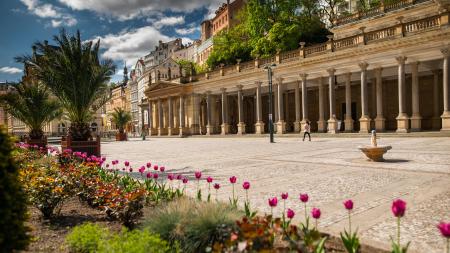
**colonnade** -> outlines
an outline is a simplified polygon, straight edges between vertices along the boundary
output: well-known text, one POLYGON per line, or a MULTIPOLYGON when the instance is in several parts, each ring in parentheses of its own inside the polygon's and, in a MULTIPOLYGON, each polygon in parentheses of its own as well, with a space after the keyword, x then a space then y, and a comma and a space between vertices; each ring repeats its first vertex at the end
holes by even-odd
MULTIPOLYGON (((383 73, 386 69, 381 66, 371 66, 366 62, 358 62, 358 73, 331 68, 327 69, 325 75, 327 83, 323 82, 323 76, 313 78, 307 73, 300 73, 293 90, 295 101, 295 118, 293 122, 293 132, 301 132, 309 118, 310 106, 310 95, 309 91, 317 89, 318 97, 318 105, 317 125, 317 131, 321 132, 336 133, 340 131, 351 132, 355 131, 354 122, 359 121, 359 132, 366 133, 373 129, 380 131, 386 131, 386 118, 384 114, 383 93, 383 73), (345 91, 345 116, 339 120, 336 114, 336 89, 338 76, 343 76, 345 91), (352 118, 352 90, 352 78, 355 74, 359 74, 360 93, 359 118, 352 118), (371 94, 373 103, 372 118, 369 112, 369 105, 368 72, 369 66, 373 72, 372 90, 371 94), (338 122, 344 122, 345 129, 339 128, 338 122), (325 85, 328 85, 327 97, 325 97, 325 85), (327 108, 329 117, 325 120, 325 112, 327 108), (324 107, 327 98, 329 107, 324 107)), ((254 124, 254 134, 264 134, 268 121, 268 115, 263 115, 263 95, 263 82, 257 81, 247 90, 242 84, 232 88, 233 92, 228 92, 226 88, 222 88, 218 91, 207 91, 200 94, 179 94, 171 96, 155 98, 150 98, 148 108, 149 112, 148 127, 151 135, 220 134, 224 135, 229 134, 232 127, 229 118, 230 110, 237 111, 236 134, 240 135, 245 134, 247 124, 254 124), (254 122, 248 122, 244 116, 244 94, 251 89, 255 103, 254 122), (237 108, 230 108, 229 101, 230 96, 236 96, 237 102, 237 108), (206 111, 202 110, 202 106, 206 106, 206 111), (206 125, 201 122, 201 117, 206 125), (186 102, 188 99, 189 107, 186 102)), ((408 61, 407 56, 397 56, 396 60, 398 92, 398 114, 395 118, 398 132, 421 131, 422 123, 420 96, 419 67, 421 63, 417 61, 408 61), (406 88, 406 70, 407 65, 411 73, 411 97, 407 99, 406 88), (407 101, 411 102, 411 117, 407 112, 407 101)), ((443 49, 442 90, 440 94, 440 70, 431 70, 433 80, 432 86, 433 114, 433 127, 441 126, 441 130, 450 130, 449 79, 449 65, 450 55, 448 49, 443 49), (439 102, 442 95, 442 108, 439 102)), ((277 134, 286 134, 286 127, 285 110, 289 110, 288 103, 283 101, 287 85, 282 76, 275 78, 274 87, 274 128, 277 134)))

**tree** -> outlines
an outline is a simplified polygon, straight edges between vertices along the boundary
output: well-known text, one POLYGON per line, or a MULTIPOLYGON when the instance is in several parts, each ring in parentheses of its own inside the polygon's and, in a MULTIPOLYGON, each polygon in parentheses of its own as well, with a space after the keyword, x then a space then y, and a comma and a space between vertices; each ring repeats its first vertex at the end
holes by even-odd
POLYGON ((115 124, 119 131, 119 133, 123 134, 124 132, 125 126, 130 122, 132 118, 130 113, 121 108, 115 108, 113 112, 109 115, 112 117, 112 122, 115 124))
POLYGON ((74 35, 68 35, 63 28, 58 36, 53 36, 57 46, 54 46, 39 42, 35 44, 38 57, 19 57, 17 60, 31 65, 38 80, 45 84, 59 100, 66 112, 71 124, 69 132, 73 140, 81 141, 90 139, 90 132, 89 121, 91 120, 93 113, 106 103, 109 94, 107 84, 115 71, 115 66, 111 59, 106 59, 100 62, 99 55, 100 40, 94 43, 91 41, 83 42, 79 31, 74 35))
POLYGON ((320 0, 321 6, 321 10, 322 14, 326 20, 329 26, 332 27, 334 23, 334 22, 337 18, 338 14, 336 11, 337 11, 337 7, 345 3, 345 0, 322 0, 321 2, 320 0))
POLYGON ((21 83, 17 85, 11 85, 12 91, 0 96, 0 103, 6 110, 10 114, 24 123, 30 129, 29 136, 32 139, 42 139, 44 133, 42 129, 44 125, 61 116, 62 112, 60 104, 55 100, 50 98, 50 94, 45 86, 41 84, 27 84, 21 83))
POLYGON ((28 218, 27 209, 27 199, 24 191, 19 181, 19 174, 17 166, 13 160, 11 153, 13 149, 11 140, 3 127, 0 127, 0 212, 0 252, 15 252, 18 250, 25 250, 31 238, 28 233, 31 229, 25 224, 28 218))

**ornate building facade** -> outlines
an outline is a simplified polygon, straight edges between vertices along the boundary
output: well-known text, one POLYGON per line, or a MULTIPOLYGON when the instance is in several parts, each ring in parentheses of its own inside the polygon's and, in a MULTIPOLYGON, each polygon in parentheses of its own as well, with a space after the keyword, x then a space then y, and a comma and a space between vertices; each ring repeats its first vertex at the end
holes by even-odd
POLYGON ((327 43, 305 47, 302 42, 299 49, 287 52, 281 52, 271 57, 240 63, 193 77, 189 83, 177 83, 160 80, 150 84, 145 93, 147 98, 141 105, 141 110, 148 112, 148 128, 150 135, 223 134, 264 133, 268 131, 269 113, 269 84, 265 66, 274 66, 273 93, 275 133, 300 132, 304 123, 310 120, 312 130, 331 133, 344 132, 367 132, 371 130, 404 132, 428 130, 450 131, 449 73, 450 69, 450 35, 448 2, 400 0, 388 5, 382 5, 368 12, 349 15, 337 20, 327 43))

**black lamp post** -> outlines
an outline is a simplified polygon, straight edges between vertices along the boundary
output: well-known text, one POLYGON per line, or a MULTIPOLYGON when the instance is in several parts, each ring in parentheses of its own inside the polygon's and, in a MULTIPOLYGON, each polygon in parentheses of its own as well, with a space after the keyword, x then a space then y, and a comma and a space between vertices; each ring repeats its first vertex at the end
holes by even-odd
POLYGON ((272 68, 276 66, 276 64, 272 63, 274 64, 267 65, 264 67, 268 72, 269 93, 269 129, 270 139, 270 143, 274 143, 273 116, 273 94, 272 75, 272 68))

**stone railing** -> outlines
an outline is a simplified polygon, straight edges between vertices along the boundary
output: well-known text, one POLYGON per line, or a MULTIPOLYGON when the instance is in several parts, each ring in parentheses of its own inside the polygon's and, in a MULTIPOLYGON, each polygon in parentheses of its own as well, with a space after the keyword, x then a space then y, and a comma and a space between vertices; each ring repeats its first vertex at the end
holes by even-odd
POLYGON ((381 2, 378 6, 370 8, 370 9, 349 14, 338 17, 334 22, 334 25, 337 26, 346 24, 354 22, 363 19, 371 17, 380 15, 384 13, 392 11, 410 6, 420 3, 430 1, 432 0, 396 0, 390 3, 385 3, 385 1, 381 1, 381 2))
POLYGON ((345 38, 334 40, 330 36, 327 42, 315 45, 305 47, 305 43, 301 42, 301 48, 285 52, 278 52, 273 56, 257 59, 245 62, 240 62, 234 65, 226 66, 222 66, 212 71, 205 73, 196 75, 191 78, 192 81, 199 81, 216 78, 223 76, 235 74, 241 72, 246 72, 263 67, 265 65, 273 63, 280 64, 296 61, 300 61, 301 59, 334 52, 354 47, 380 42, 385 40, 399 38, 443 27, 447 27, 449 24, 450 13, 446 12, 439 15, 429 17, 405 23, 396 24, 392 26, 377 30, 365 32, 361 30, 359 35, 355 35, 345 38))

